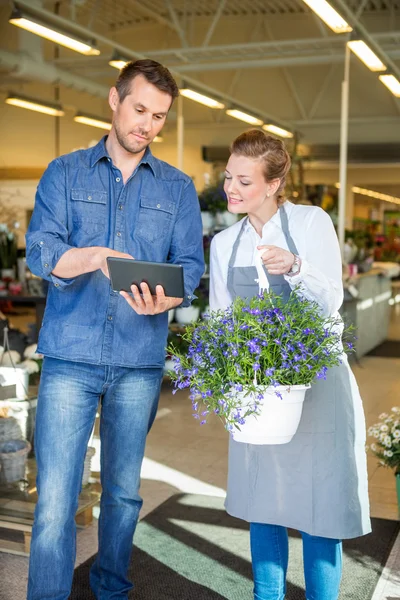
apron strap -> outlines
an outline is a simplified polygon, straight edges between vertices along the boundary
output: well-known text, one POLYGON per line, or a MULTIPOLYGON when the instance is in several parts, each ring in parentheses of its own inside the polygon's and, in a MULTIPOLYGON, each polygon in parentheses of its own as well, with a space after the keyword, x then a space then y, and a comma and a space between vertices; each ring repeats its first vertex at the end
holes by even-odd
POLYGON ((228 269, 227 284, 228 290, 233 290, 233 269, 234 263, 236 259, 237 252, 239 245, 239 243, 247 222, 247 217, 243 222, 239 233, 234 243, 228 265, 228 269))
POLYGON ((285 236, 286 241, 289 248, 290 252, 297 255, 298 251, 294 241, 291 235, 289 230, 289 226, 287 214, 283 203, 279 210, 281 222, 282 230, 285 236))

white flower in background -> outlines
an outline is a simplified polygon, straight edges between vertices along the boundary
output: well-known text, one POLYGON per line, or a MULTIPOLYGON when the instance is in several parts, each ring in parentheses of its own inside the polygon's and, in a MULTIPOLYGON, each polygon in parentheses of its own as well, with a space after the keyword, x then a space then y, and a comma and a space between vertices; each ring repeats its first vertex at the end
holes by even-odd
POLYGON ((390 450, 385 450, 384 452, 384 456, 387 456, 389 458, 393 456, 393 452, 390 450))
POLYGON ((374 437, 378 439, 380 437, 379 430, 375 429, 377 430, 374 430, 373 435, 374 437))
POLYGON ((400 407, 394 406, 396 407, 392 407, 391 411, 394 413, 400 413, 400 407))
POLYGON ((21 362, 21 357, 20 353, 14 350, 9 350, 11 351, 6 350, 8 351, 2 353, 1 360, 1 366, 12 366, 21 362))
POLYGON ((370 445, 370 449, 375 452, 377 449, 377 447, 375 443, 373 443, 370 445))
POLYGON ((381 432, 385 432, 389 431, 389 429, 388 425, 384 424, 382 426, 381 424, 380 430, 381 432))
POLYGON ((392 428, 392 434, 395 440, 399 440, 400 438, 400 430, 398 429, 392 428))
POLYGON ((390 448, 392 445, 392 441, 390 436, 388 435, 386 436, 385 437, 383 443, 386 447, 390 448))
POLYGON ((29 359, 43 359, 43 355, 36 352, 37 347, 36 343, 26 347, 24 351, 24 358, 29 359))
POLYGON ((387 418, 388 418, 389 415, 386 413, 381 413, 379 416, 379 420, 383 420, 387 418))
POLYGON ((19 364, 19 367, 23 367, 28 373, 30 375, 39 372, 40 370, 39 364, 34 360, 31 360, 27 359, 19 364))

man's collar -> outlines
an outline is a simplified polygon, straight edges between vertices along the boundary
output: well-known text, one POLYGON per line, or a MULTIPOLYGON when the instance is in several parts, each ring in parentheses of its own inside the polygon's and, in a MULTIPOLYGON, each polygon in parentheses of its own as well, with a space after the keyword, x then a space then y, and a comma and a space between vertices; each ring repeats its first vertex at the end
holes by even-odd
MULTIPOLYGON (((107 136, 104 136, 97 145, 92 148, 91 163, 91 169, 95 166, 99 160, 103 158, 110 159, 110 157, 106 148, 106 144, 107 136)), ((149 147, 147 147, 143 156, 139 163, 140 164, 148 164, 152 170, 155 177, 159 174, 158 168, 157 161, 153 155, 149 147)))

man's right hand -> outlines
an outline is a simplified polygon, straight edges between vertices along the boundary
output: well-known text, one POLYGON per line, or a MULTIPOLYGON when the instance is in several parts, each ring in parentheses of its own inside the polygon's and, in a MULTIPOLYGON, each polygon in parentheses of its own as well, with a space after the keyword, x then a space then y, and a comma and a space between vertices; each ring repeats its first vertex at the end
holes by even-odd
POLYGON ((110 278, 107 263, 107 257, 112 257, 130 259, 135 259, 131 255, 113 250, 108 248, 99 248, 99 268, 107 278, 110 278))

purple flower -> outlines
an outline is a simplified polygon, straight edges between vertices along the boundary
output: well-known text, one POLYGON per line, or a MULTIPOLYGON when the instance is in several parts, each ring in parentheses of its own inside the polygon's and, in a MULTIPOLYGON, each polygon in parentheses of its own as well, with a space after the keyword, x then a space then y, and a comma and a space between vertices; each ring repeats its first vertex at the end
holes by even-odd
POLYGON ((267 377, 271 377, 276 369, 273 367, 271 368, 269 368, 264 371, 264 372, 267 377))

